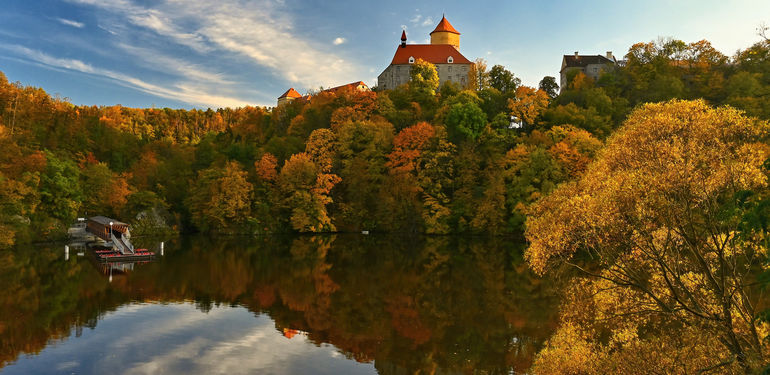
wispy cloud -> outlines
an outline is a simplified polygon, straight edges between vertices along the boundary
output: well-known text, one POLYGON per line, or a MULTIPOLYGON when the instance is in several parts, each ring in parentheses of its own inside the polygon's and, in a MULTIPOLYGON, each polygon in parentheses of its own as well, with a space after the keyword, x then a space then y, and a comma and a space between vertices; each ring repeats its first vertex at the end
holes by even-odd
POLYGON ((191 63, 183 59, 172 57, 158 50, 134 46, 120 42, 117 46, 128 53, 136 57, 135 60, 141 63, 147 67, 163 73, 171 73, 200 82, 209 83, 215 83, 219 85, 230 85, 236 83, 221 72, 214 72, 206 69, 197 64, 191 63))
POLYGON ((99 68, 93 66, 80 60, 72 59, 58 58, 39 51, 16 45, 0 44, 0 49, 9 50, 30 60, 48 67, 69 70, 102 77, 110 79, 123 86, 133 88, 149 94, 197 105, 217 107, 242 107, 250 104, 242 100, 234 97, 212 94, 207 89, 184 81, 176 82, 169 85, 163 85, 149 82, 135 77, 111 70, 99 68))
POLYGON ((430 26, 434 24, 435 23, 431 17, 426 17, 428 18, 425 18, 421 25, 424 26, 430 26))
POLYGON ((172 43, 188 47, 202 55, 213 53, 244 57, 262 69, 298 85, 307 87, 330 86, 351 80, 362 69, 339 55, 326 51, 304 30, 295 30, 294 21, 289 12, 285 10, 280 2, 267 1, 224 0, 216 3, 200 0, 166 0, 148 9, 129 0, 68 0, 72 2, 94 6, 126 20, 135 26, 152 31, 160 38, 172 43))
POLYGON ((417 14, 409 21, 413 24, 418 24, 422 18, 422 15, 418 14, 417 14))
POLYGON ((340 45, 346 42, 346 39, 341 37, 337 37, 339 38, 334 39, 333 44, 336 45, 340 45))
POLYGON ((86 25, 84 23, 72 20, 61 18, 57 18, 57 20, 61 23, 65 25, 70 26, 77 28, 82 28, 86 25))

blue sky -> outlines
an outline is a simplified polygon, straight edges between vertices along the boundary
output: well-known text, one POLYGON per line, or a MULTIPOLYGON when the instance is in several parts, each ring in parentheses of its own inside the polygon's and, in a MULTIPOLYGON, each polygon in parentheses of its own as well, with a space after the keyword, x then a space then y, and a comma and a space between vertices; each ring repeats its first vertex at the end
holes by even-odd
POLYGON ((98 105, 122 104, 130 107, 214 108, 223 106, 274 105, 276 97, 292 86, 302 93, 320 86, 329 87, 360 80, 374 86, 377 76, 391 60, 404 27, 410 42, 425 43, 443 13, 461 34, 461 52, 470 59, 485 58, 490 66, 501 63, 528 85, 535 85, 546 75, 557 76, 562 55, 578 51, 582 54, 603 54, 608 50, 621 58, 633 43, 650 41, 662 37, 672 37, 689 42, 706 39, 727 56, 758 41, 755 29, 762 23, 770 24, 770 1, 548 1, 407 1, 189 0, 0 0, 0 70, 12 81, 43 88, 50 93, 68 97, 75 104, 98 105))

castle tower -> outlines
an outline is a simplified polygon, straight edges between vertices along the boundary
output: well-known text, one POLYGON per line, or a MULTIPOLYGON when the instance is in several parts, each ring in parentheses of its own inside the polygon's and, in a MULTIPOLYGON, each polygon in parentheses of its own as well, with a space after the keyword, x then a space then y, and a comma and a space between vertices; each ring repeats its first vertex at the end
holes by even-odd
POLYGON ((406 47, 406 43, 407 39, 406 35, 405 30, 402 30, 401 43, 401 47, 404 48, 406 47))
POLYGON ((431 44, 433 45, 438 44, 451 45, 459 50, 460 40, 460 34, 446 19, 442 14, 442 19, 436 27, 430 34, 431 38, 431 44))

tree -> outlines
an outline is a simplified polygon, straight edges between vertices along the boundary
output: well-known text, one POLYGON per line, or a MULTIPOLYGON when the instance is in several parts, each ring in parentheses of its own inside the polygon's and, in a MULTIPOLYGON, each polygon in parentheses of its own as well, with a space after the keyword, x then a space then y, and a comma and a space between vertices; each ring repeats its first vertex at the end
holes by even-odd
POLYGON ((453 104, 450 108, 445 121, 451 133, 454 134, 453 139, 462 139, 462 138, 474 140, 479 136, 486 123, 486 114, 473 102, 469 101, 464 103, 459 103, 453 104))
MULTIPOLYGON (((765 189, 768 183, 762 163, 767 159, 767 148, 757 143, 767 137, 770 125, 744 116, 732 108, 710 108, 702 101, 672 101, 667 103, 647 104, 633 112, 620 130, 610 140, 600 156, 578 181, 564 184, 533 207, 525 234, 531 244, 525 255, 534 271, 542 273, 558 264, 571 265, 589 276, 588 294, 594 293, 594 307, 610 329, 615 345, 608 349, 619 353, 650 344, 658 334, 676 337, 677 327, 682 327, 680 333, 719 351, 718 355, 701 359, 699 368, 737 366, 747 371, 763 363, 768 348, 763 336, 769 325, 756 321, 757 307, 766 304, 751 284, 752 270, 766 258, 766 243, 754 236, 749 240, 738 236, 741 214, 737 200, 746 191, 765 189), (574 259, 577 252, 584 252, 597 261, 588 263, 574 259)), ((598 341, 598 333, 585 339, 598 341)))
POLYGON ((188 204, 195 224, 202 230, 225 231, 237 230, 238 226, 246 223, 251 214, 251 195, 253 187, 246 178, 247 174, 238 162, 230 161, 225 164, 224 168, 215 166, 200 172, 188 200, 188 204))
POLYGON ((539 89, 543 91, 552 99, 556 98, 559 93, 559 86, 556 81, 554 77, 550 76, 546 76, 539 82, 539 89))
POLYGON ((80 172, 74 162, 68 159, 58 157, 49 151, 45 153, 47 161, 45 170, 41 177, 40 188, 40 197, 41 203, 39 211, 44 212, 53 217, 65 221, 71 221, 76 217, 81 205, 83 193, 79 181, 80 172))
POLYGON ((322 168, 314 162, 310 154, 303 152, 292 156, 282 167, 278 180, 278 185, 284 197, 284 203, 291 212, 290 221, 293 229, 302 232, 319 232, 332 231, 336 229, 328 215, 326 207, 332 200, 329 195, 331 190, 340 180, 338 176, 323 172, 322 168))
POLYGON ((435 65, 421 59, 417 59, 411 66, 410 73, 410 84, 409 82, 410 91, 414 92, 417 97, 421 98, 434 97, 439 86, 439 77, 435 65))
POLYGON ((488 74, 489 86, 498 90, 503 94, 514 93, 521 83, 521 80, 501 65, 495 65, 490 70, 488 74))
POLYGON ((549 101, 549 97, 544 91, 535 89, 527 86, 521 86, 516 89, 516 99, 508 99, 508 107, 511 116, 513 116, 524 125, 533 125, 537 117, 547 108, 549 101))
POLYGON ((468 85, 467 89, 474 91, 481 91, 489 86, 489 78, 487 70, 487 65, 486 61, 482 58, 477 58, 471 66, 468 73, 468 85))

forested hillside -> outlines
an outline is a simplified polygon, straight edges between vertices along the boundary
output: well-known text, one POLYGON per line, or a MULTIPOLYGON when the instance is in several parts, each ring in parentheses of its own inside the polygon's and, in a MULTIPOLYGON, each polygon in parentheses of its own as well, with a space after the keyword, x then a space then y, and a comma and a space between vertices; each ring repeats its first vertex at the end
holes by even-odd
POLYGON ((554 78, 546 77, 538 89, 525 86, 501 65, 487 69, 483 60, 477 60, 468 89, 447 83, 439 88, 434 66, 419 62, 412 71, 412 82, 390 91, 327 93, 276 108, 247 107, 234 109, 202 110, 75 106, 40 89, 10 82, 0 72, 0 246, 63 236, 69 223, 79 215, 110 215, 132 223, 138 232, 173 230, 255 234, 280 232, 371 231, 441 233, 521 234, 529 206, 561 183, 579 178, 601 151, 605 141, 637 105, 674 99, 703 99, 711 106, 729 105, 760 119, 770 119, 770 45, 766 39, 728 57, 704 41, 688 44, 675 39, 632 45, 624 65, 594 81, 582 74, 571 75, 568 88, 557 95, 554 78), (511 127, 511 117, 524 128, 511 127))

